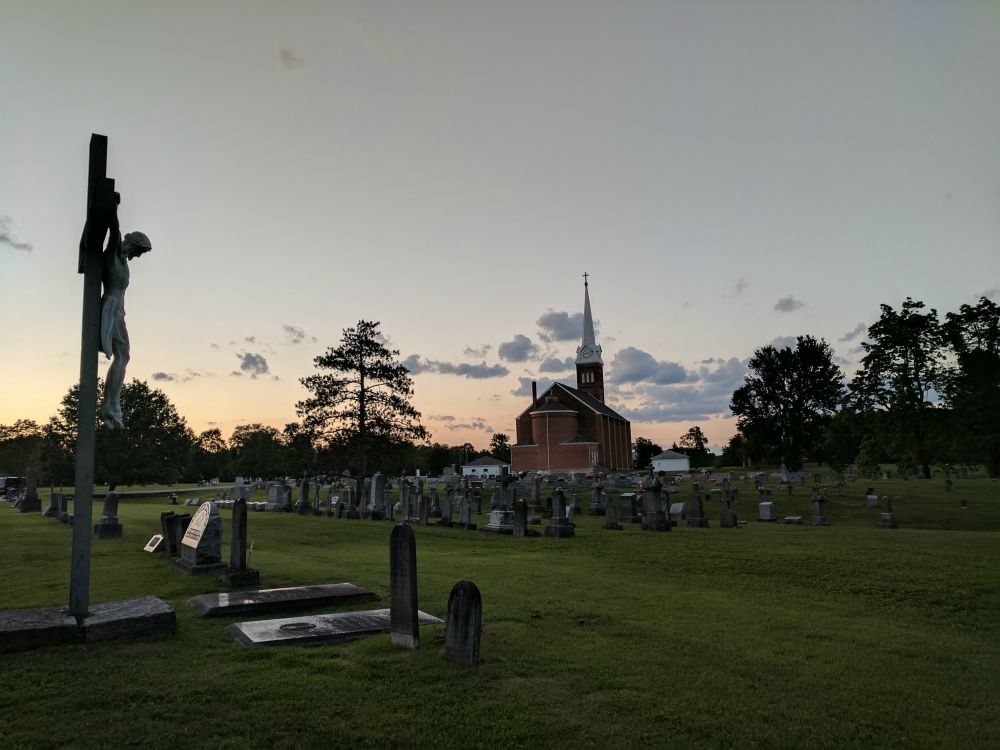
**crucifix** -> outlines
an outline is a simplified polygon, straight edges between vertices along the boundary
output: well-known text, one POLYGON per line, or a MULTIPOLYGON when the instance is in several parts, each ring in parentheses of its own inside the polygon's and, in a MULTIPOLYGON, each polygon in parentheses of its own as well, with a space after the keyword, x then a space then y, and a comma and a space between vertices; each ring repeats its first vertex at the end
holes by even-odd
POLYGON ((84 277, 77 440, 75 467, 69 614, 81 621, 88 615, 91 530, 96 431, 98 351, 114 357, 105 385, 105 400, 102 415, 108 428, 122 427, 119 397, 130 348, 124 322, 124 292, 128 285, 127 261, 151 249, 148 238, 140 232, 130 233, 122 240, 116 211, 121 197, 114 189, 114 180, 107 177, 107 136, 92 134, 90 144, 86 220, 79 248, 78 270, 84 277), (101 250, 106 234, 108 238, 107 249, 101 250))
POLYGON ((583 275, 585 282, 585 286, 589 285, 587 281, 589 274, 585 272, 583 275))

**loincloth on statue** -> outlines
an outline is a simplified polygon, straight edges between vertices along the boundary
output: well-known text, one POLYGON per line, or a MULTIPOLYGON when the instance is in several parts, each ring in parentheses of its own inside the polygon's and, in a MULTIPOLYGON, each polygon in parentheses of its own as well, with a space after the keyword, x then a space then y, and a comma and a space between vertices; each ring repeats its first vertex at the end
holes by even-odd
POLYGON ((123 300, 115 296, 105 295, 102 300, 100 324, 101 330, 100 349, 108 358, 112 358, 112 345, 114 340, 123 341, 128 341, 122 334, 125 326, 124 318, 125 314, 123 300))

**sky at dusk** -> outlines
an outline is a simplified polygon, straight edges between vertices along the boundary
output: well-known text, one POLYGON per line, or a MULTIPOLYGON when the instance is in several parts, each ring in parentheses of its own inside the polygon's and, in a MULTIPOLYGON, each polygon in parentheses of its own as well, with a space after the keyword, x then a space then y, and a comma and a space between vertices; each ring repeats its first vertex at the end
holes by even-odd
POLYGON ((196 432, 218 426, 226 436, 242 422, 292 422, 314 359, 360 319, 375 320, 414 375, 414 402, 435 441, 486 446, 493 432, 514 433, 514 419, 527 405, 531 381, 574 380, 572 361, 582 333, 583 276, 586 271, 611 405, 634 423, 631 432, 667 446, 696 423, 718 447, 736 430, 727 405, 755 348, 807 333, 830 342, 848 377, 861 359, 860 344, 883 302, 897 307, 909 295, 943 312, 1000 292, 1000 8, 996 1, 524 2, 60 2, 5 0, 0 5, 0 248, 0 424, 27 417, 44 423, 78 376, 82 279, 75 270, 84 213, 90 132, 109 136, 109 173, 122 195, 121 228, 148 233, 154 251, 134 261, 126 305, 132 352, 127 374, 162 389, 196 432))

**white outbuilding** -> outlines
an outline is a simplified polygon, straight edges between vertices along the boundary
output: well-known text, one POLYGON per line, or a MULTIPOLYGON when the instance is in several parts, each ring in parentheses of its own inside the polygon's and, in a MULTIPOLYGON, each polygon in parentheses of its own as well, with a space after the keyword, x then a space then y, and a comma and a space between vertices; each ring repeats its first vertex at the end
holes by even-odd
POLYGON ((463 476, 473 478, 478 477, 482 478, 487 477, 499 477, 501 473, 501 468, 505 466, 509 469, 510 464, 490 456, 483 456, 467 464, 462 464, 462 472, 463 476))
POLYGON ((667 450, 651 458, 652 467, 654 472, 681 473, 686 473, 690 471, 690 461, 688 456, 674 451, 667 450))

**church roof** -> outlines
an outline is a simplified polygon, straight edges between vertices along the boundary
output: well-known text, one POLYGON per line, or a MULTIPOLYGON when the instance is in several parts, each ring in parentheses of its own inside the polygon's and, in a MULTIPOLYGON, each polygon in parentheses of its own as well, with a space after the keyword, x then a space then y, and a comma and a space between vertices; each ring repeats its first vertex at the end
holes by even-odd
POLYGON ((689 457, 685 454, 684 454, 669 450, 666 450, 652 457, 651 460, 664 459, 685 459, 689 457))
MULTIPOLYGON (((629 421, 593 396, 575 388, 556 382, 551 385, 539 398, 543 406, 536 409, 533 404, 522 412, 518 419, 529 413, 540 411, 544 408, 544 402, 551 392, 557 388, 564 390, 568 395, 575 399, 585 408, 607 417, 624 421, 629 421)), ((558 410, 565 410, 566 406, 560 405, 558 410)))
POLYGON ((539 407, 531 411, 532 414, 539 413, 576 413, 574 409, 569 408, 564 405, 554 396, 548 396, 539 407))
POLYGON ((492 456, 483 456, 463 465, 466 466, 509 466, 509 462, 502 461, 492 456))
POLYGON ((573 437, 567 440, 562 443, 563 445, 576 444, 595 444, 598 442, 592 438, 586 437, 578 434, 573 437))

